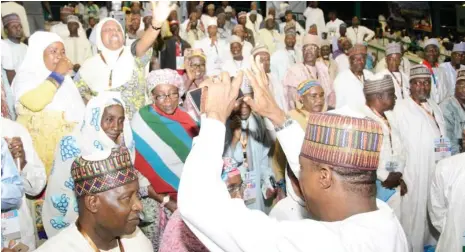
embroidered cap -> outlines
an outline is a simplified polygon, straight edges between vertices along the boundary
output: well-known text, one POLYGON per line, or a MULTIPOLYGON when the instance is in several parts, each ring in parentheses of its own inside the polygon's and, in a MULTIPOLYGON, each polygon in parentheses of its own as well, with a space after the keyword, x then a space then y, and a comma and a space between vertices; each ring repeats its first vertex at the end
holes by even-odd
POLYGON ((412 80, 416 78, 430 78, 431 76, 431 74, 428 68, 425 66, 421 64, 419 64, 412 66, 410 69, 410 76, 409 80, 412 80))
POLYGON ((73 15, 69 15, 67 18, 67 23, 76 22, 74 23, 79 23, 79 18, 77 16, 73 15))
POLYGON ((247 13, 244 11, 242 11, 238 13, 238 18, 245 17, 247 16, 247 13))
POLYGON ((309 92, 310 88, 317 86, 320 86, 319 82, 317 80, 313 79, 309 79, 300 83, 297 87, 297 92, 299 96, 303 96, 309 92))
POLYGON ((230 39, 230 44, 237 43, 241 44, 242 46, 242 40, 239 36, 235 35, 232 35, 230 39))
POLYGON ((266 45, 260 45, 260 44, 253 48, 253 50, 251 52, 254 57, 258 54, 261 53, 268 53, 269 55, 269 51, 266 45))
POLYGON ((108 157, 100 160, 93 161, 81 156, 74 161, 71 167, 71 174, 75 184, 74 190, 77 196, 89 195, 90 194, 95 194, 113 189, 138 180, 137 174, 132 164, 129 151, 125 147, 113 149, 108 157))
POLYGON ((309 119, 304 141, 300 156, 311 160, 315 162, 347 168, 363 170, 374 170, 378 169, 380 152, 383 138, 383 132, 381 127, 375 120, 350 117, 327 113, 311 113, 309 119))
POLYGON ((321 41, 319 37, 316 35, 308 34, 304 36, 303 42, 303 46, 309 45, 312 44, 317 46, 320 47, 321 43, 321 41))
POLYGON ((215 5, 213 4, 209 4, 207 7, 208 10, 213 9, 215 9, 215 5))
POLYGON ((230 6, 228 6, 224 9, 225 13, 232 13, 232 7, 230 6))
POLYGON ((366 55, 367 53, 367 47, 365 45, 359 44, 355 44, 353 47, 348 50, 348 56, 350 57, 354 55, 362 54, 366 55))
POLYGON ((376 74, 376 75, 369 79, 365 80, 363 90, 364 94, 367 95, 381 93, 386 92, 384 91, 394 90, 394 84, 391 76, 382 74, 376 74))
POLYGON ((4 27, 5 27, 9 24, 17 23, 20 24, 21 22, 19 16, 15 13, 10 13, 12 14, 8 14, 2 17, 2 22, 4 27))
POLYGON ((457 81, 464 80, 465 80, 465 70, 459 70, 457 73, 457 81))
POLYGON ((182 78, 178 73, 177 71, 170 69, 165 68, 167 69, 160 69, 151 71, 146 78, 148 91, 150 95, 151 94, 154 88, 159 85, 163 84, 167 84, 172 85, 178 88, 179 97, 183 96, 184 92, 184 83, 182 78))
POLYGON ((401 54, 401 48, 400 44, 396 43, 392 42, 394 43, 389 43, 386 47, 386 56, 393 54, 401 54))
POLYGON ((454 44, 452 52, 465 52, 465 43, 457 43, 459 44, 454 44))

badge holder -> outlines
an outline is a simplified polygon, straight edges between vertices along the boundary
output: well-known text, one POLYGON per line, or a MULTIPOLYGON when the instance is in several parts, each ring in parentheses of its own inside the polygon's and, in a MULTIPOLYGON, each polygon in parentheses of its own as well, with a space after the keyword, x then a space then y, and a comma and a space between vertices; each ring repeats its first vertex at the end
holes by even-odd
POLYGON ((443 159, 451 156, 451 144, 450 140, 446 137, 443 137, 435 139, 434 147, 435 157, 435 162, 437 163, 441 160, 443 159))

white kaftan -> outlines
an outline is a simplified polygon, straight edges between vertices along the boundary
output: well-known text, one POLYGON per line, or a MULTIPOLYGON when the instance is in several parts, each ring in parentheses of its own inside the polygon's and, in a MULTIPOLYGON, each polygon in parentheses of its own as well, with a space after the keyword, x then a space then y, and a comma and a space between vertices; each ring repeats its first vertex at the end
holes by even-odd
POLYGON ((306 20, 305 31, 308 32, 311 25, 315 24, 317 26, 318 36, 322 37, 321 36, 321 32, 325 32, 325 24, 324 15, 323 11, 319 8, 317 8, 307 7, 307 8, 303 14, 305 16, 306 20))
MULTIPOLYGON (((64 39, 70 35, 69 30, 67 25, 61 22, 55 25, 54 25, 50 28, 50 32, 52 32, 57 34, 63 39, 64 39)), ((85 30, 83 28, 81 23, 79 23, 78 34, 81 37, 87 37, 86 34, 85 30)))
POLYGON ((404 99, 410 96, 409 79, 405 73, 401 72, 391 72, 387 69, 383 69, 385 70, 380 71, 381 74, 388 75, 392 78, 394 85, 396 98, 397 100, 404 99))
MULTIPOLYGON (((224 124, 214 119, 203 118, 199 136, 194 141, 193 147, 186 161, 180 182, 178 198, 178 206, 184 221, 208 249, 212 251, 262 251, 271 252, 318 251, 347 252, 352 251, 401 252, 408 251, 406 238, 401 226, 391 209, 383 202, 377 201, 378 210, 366 213, 354 215, 342 221, 330 222, 314 221, 309 219, 291 222, 287 221, 278 221, 270 218, 264 213, 247 209, 242 199, 231 199, 224 183, 221 179, 222 151, 224 145, 226 128, 224 124), (201 192, 210 191, 209 197, 204 197, 201 192), (202 172, 198 173, 198 167, 202 167, 202 172)), ((305 133, 297 122, 278 132, 277 134, 292 170, 298 177, 300 166, 298 160, 305 133)))
POLYGON ((369 41, 373 38, 375 34, 374 31, 373 31, 366 27, 361 25, 356 28, 352 26, 348 28, 347 27, 346 35, 350 40, 352 43, 352 45, 358 44, 362 44, 369 41))
POLYGON ((449 91, 447 95, 448 96, 453 96, 455 93, 455 89, 457 76, 457 72, 460 70, 465 70, 465 65, 463 65, 461 64, 459 69, 456 70, 449 61, 444 63, 440 64, 440 68, 443 68, 445 72, 447 84, 449 91))
POLYGON ((6 40, 2 40, 2 51, 1 60, 2 68, 8 70, 13 70, 17 71, 22 62, 25 57, 28 46, 23 43, 18 43, 20 44, 15 43, 8 39, 4 39, 6 40))
POLYGON ((436 249, 439 252, 457 252, 462 251, 465 247, 465 158, 465 153, 464 153, 445 159, 439 162, 433 175, 430 193, 430 201, 428 207, 429 213, 432 223, 441 234, 436 249))
POLYGON ((303 60, 303 55, 301 50, 297 48, 294 48, 294 50, 288 50, 283 48, 278 50, 274 53, 272 54, 271 59, 271 71, 277 75, 278 79, 281 83, 284 79, 288 69, 297 63, 301 63, 303 60))
POLYGON ((18 211, 19 221, 19 228, 21 235, 21 242, 28 246, 31 252, 36 248, 35 228, 35 217, 31 213, 31 205, 26 197, 26 195, 34 197, 41 193, 46 184, 46 179, 45 168, 41 160, 35 151, 30 134, 24 126, 14 121, 1 117, 0 120, 2 126, 1 137, 6 137, 11 138, 16 137, 20 137, 23 144, 27 163, 20 173, 21 179, 24 186, 25 194, 22 198, 22 203, 18 211))
POLYGON ((206 62, 206 75, 211 76, 218 75, 221 71, 225 58, 228 54, 230 50, 228 43, 223 40, 219 39, 212 45, 211 38, 207 37, 203 39, 195 42, 193 47, 202 49, 205 54, 207 59, 206 62))
POLYGON ((68 58, 73 64, 77 64, 82 65, 86 59, 91 58, 93 54, 91 45, 89 41, 86 37, 67 37, 63 39, 63 41, 65 48, 66 55, 68 58))
POLYGON ((336 98, 336 108, 340 108, 346 105, 353 107, 359 107, 365 105, 366 101, 363 91, 364 81, 372 77, 374 75, 369 71, 364 69, 362 79, 360 79, 354 75, 354 73, 349 69, 338 74, 334 81, 334 87, 336 98))
POLYGON ((404 169, 403 178, 407 186, 408 190, 407 194, 403 196, 401 208, 401 222, 411 246, 413 247, 413 251, 423 251, 423 247, 430 236, 430 232, 427 223, 427 205, 428 193, 435 165, 434 148, 435 139, 446 135, 445 124, 442 112, 437 104, 433 100, 429 99, 426 105, 432 111, 431 115, 411 98, 409 97, 403 100, 398 100, 394 109, 394 120, 391 127, 399 133, 402 140, 407 158, 406 165, 404 169))

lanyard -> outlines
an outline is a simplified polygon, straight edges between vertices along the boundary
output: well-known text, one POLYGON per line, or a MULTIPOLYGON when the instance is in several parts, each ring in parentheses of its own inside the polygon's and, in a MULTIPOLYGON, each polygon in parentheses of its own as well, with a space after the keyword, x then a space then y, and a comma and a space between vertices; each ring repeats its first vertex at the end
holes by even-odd
POLYGON ((243 154, 244 162, 243 161, 245 167, 248 168, 247 155, 248 135, 249 137, 248 122, 247 125, 245 136, 244 136, 241 131, 241 136, 240 141, 242 149, 243 154))
POLYGON ((390 126, 389 122, 385 117, 380 114, 374 109, 370 108, 375 114, 377 116, 383 120, 383 121, 387 126, 389 130, 389 141, 391 153, 393 156, 394 154, 392 140, 392 130, 390 126))
POLYGON ((401 81, 399 82, 399 81, 393 72, 389 71, 390 73, 399 85, 399 83, 400 83, 400 86, 402 99, 404 98, 403 89, 403 80, 402 75, 400 79, 401 81))
MULTIPOLYGON (((87 241, 91 247, 92 247, 95 252, 100 252, 100 250, 91 239, 84 230, 83 231, 78 221, 77 219, 76 224, 76 226, 78 230, 81 234, 87 241)), ((125 252, 124 248, 121 242, 120 238, 117 238, 118 245, 120 252, 125 252)))
POLYGON ((436 79, 435 74, 432 67, 428 61, 424 60, 423 63, 429 70, 432 76, 433 80, 433 82, 436 88, 438 87, 438 85, 436 79))
POLYGON ((441 138, 442 136, 442 132, 440 127, 435 117, 434 110, 433 112, 432 107, 430 112, 425 106, 428 104, 426 103, 422 103, 420 106, 427 114, 429 117, 433 119, 437 127, 441 133, 441 138))
MULTIPOLYGON (((110 89, 112 86, 112 73, 113 69, 111 69, 110 71, 109 84, 110 89)), ((108 65, 102 53, 100 53, 100 56, 103 62, 108 65)), ((124 50, 124 47, 123 49, 118 56, 117 61, 118 61, 124 50)))
POLYGON ((315 66, 316 72, 316 79, 315 76, 314 77, 311 71, 311 68, 309 66, 305 65, 305 67, 307 71, 307 72, 309 75, 309 77, 314 78, 316 80, 318 80, 318 72, 316 68, 315 66))

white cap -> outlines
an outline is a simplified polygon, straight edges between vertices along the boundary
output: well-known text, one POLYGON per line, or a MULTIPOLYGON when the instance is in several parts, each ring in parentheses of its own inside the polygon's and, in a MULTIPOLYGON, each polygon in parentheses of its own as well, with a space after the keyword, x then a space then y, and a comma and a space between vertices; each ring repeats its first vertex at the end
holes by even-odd
POLYGON ((212 26, 217 26, 217 21, 216 17, 210 17, 209 19, 208 17, 207 23, 207 27, 212 26))
POLYGON ((232 13, 232 7, 231 6, 227 6, 224 11, 226 12, 224 13, 232 13))
POLYGON ((459 44, 454 44, 452 52, 465 52, 465 43, 457 43, 459 44))
POLYGON ((239 36, 235 35, 232 35, 230 38, 230 44, 237 43, 238 43, 242 44, 242 40, 239 36))
POLYGON ((429 39, 425 42, 424 47, 425 48, 430 45, 434 45, 438 47, 439 49, 439 43, 437 39, 433 38, 429 39))

